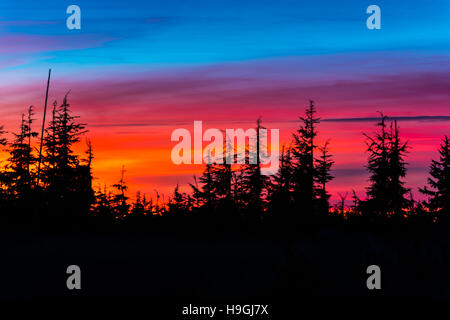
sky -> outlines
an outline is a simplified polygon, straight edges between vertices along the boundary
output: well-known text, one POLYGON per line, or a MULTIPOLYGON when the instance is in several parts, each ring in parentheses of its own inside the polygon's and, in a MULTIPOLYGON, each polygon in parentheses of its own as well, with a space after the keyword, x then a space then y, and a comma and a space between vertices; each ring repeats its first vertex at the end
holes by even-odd
POLYGON ((202 165, 174 165, 169 157, 175 144, 170 138, 172 131, 178 128, 193 130, 193 120, 202 120, 205 127, 250 129, 260 115, 267 129, 280 129, 281 144, 288 144, 309 99, 315 100, 322 121, 319 126, 319 143, 330 139, 330 149, 335 161, 333 172, 336 178, 329 184, 333 201, 352 189, 364 196, 368 175, 364 167, 367 160, 363 133, 374 133, 378 110, 398 119, 402 137, 409 142, 407 186, 418 196, 417 189, 425 184, 429 162, 437 156, 440 139, 450 132, 450 0, 420 1, 265 1, 210 0, 206 1, 112 1, 96 0, 67 2, 46 0, 38 1, 0 0, 0 123, 10 132, 17 130, 21 115, 29 105, 35 105, 37 126, 42 117, 48 68, 52 69, 49 99, 61 101, 67 90, 73 111, 87 124, 94 149, 94 186, 111 185, 119 179, 121 167, 125 166, 130 195, 138 190, 153 196, 156 188, 168 196, 176 184, 186 191, 194 175, 201 173, 202 165), (81 8, 81 30, 70 30, 66 27, 67 7, 74 4, 81 8), (368 5, 377 4, 381 10, 381 30, 369 30, 366 25, 368 5))

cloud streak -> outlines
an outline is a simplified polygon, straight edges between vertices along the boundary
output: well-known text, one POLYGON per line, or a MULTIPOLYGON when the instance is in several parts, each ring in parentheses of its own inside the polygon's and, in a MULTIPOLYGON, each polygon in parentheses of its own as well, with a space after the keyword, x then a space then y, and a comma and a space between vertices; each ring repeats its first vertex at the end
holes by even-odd
MULTIPOLYGON (((388 117, 389 120, 406 121, 422 121, 426 122, 443 121, 450 121, 450 116, 440 115, 436 116, 398 116, 388 117)), ((320 120, 323 122, 374 122, 379 121, 379 117, 361 117, 359 118, 327 118, 320 120)))

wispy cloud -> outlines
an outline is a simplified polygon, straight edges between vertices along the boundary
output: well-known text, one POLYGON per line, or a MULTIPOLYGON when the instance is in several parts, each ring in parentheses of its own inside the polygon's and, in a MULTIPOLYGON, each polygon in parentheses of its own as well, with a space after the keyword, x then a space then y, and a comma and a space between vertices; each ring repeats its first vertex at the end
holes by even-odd
POLYGON ((1 21, 0 19, 0 26, 10 27, 25 26, 29 26, 48 25, 59 24, 62 22, 59 20, 5 20, 1 21))
MULTIPOLYGON (((436 121, 450 121, 450 116, 442 115, 438 115, 436 116, 399 116, 387 117, 391 120, 404 121, 431 121, 429 122, 436 121)), ((375 122, 379 120, 379 117, 356 117, 354 118, 327 118, 320 120, 323 122, 375 122)))
POLYGON ((69 40, 67 36, 58 35, 60 36, 25 35, 8 35, 6 36, 0 36, 0 54, 27 54, 43 52, 48 52, 60 50, 69 50, 80 49, 98 46, 115 39, 112 38, 89 35, 72 35, 69 40))

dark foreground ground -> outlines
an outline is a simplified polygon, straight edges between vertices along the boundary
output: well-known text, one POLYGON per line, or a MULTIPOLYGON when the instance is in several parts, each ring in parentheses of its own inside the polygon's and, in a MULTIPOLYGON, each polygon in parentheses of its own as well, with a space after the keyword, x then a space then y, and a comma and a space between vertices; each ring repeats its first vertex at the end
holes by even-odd
POLYGON ((99 300, 120 303, 127 301, 143 301, 154 308, 167 306, 176 318, 181 318, 181 307, 190 303, 217 304, 268 304, 276 309, 280 302, 290 305, 294 310, 305 301, 334 300, 350 305, 356 301, 383 301, 403 299, 450 300, 450 235, 445 232, 431 232, 414 237, 400 232, 396 234, 348 231, 330 228, 290 241, 283 239, 224 237, 207 240, 200 240, 187 237, 120 234, 98 235, 32 235, 28 233, 3 234, 0 238, 1 263, 0 268, 0 301, 92 301, 99 300), (373 263, 381 267, 381 290, 368 290, 366 286, 366 268, 373 263), (80 266, 82 289, 70 291, 66 286, 66 267, 74 264, 80 266))

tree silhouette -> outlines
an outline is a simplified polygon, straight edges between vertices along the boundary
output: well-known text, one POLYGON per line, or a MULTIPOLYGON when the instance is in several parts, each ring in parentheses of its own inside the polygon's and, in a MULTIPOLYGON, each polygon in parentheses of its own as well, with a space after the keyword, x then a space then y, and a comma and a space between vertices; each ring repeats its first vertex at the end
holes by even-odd
POLYGON ((327 183, 331 181, 334 177, 330 173, 331 168, 334 163, 330 154, 328 150, 329 140, 327 140, 323 146, 319 148, 320 152, 320 155, 318 159, 315 159, 316 163, 315 174, 315 181, 318 186, 317 188, 319 213, 322 215, 326 215, 329 210, 329 200, 330 196, 327 191, 326 188, 327 183))
POLYGON ((129 212, 130 206, 127 202, 128 198, 125 193, 128 189, 124 179, 125 169, 126 168, 122 167, 120 180, 115 184, 113 186, 115 192, 112 197, 110 204, 112 208, 113 215, 115 219, 122 220, 127 216, 129 212))
POLYGON ((293 135, 292 159, 293 167, 292 177, 294 206, 297 212, 302 212, 305 220, 311 220, 315 214, 322 213, 328 213, 329 206, 328 202, 329 196, 326 190, 326 184, 334 178, 329 174, 334 161, 331 160, 331 156, 328 151, 328 142, 323 146, 319 148, 320 154, 318 158, 315 158, 315 152, 318 147, 315 142, 318 132, 316 126, 320 122, 320 118, 316 117, 316 109, 314 101, 310 100, 308 109, 307 107, 304 117, 299 117, 301 124, 299 129, 293 135))
POLYGON ((233 174, 232 165, 227 162, 227 150, 231 150, 231 147, 226 138, 225 138, 222 156, 222 163, 213 163, 211 168, 212 182, 212 190, 215 195, 216 209, 215 220, 222 223, 233 220, 237 214, 236 205, 236 199, 233 198, 233 174))
POLYGON ((34 156, 31 144, 31 139, 37 136, 38 134, 32 130, 33 114, 33 106, 29 106, 27 119, 23 113, 20 128, 18 133, 14 133, 14 140, 10 145, 9 151, 10 155, 7 166, 8 188, 10 195, 23 202, 27 199, 30 200, 29 197, 32 189, 33 179, 33 174, 32 167, 36 162, 36 157, 34 156))
POLYGON ((95 201, 95 194, 92 185, 93 176, 92 171, 92 162, 94 158, 93 153, 93 149, 91 141, 88 138, 86 141, 87 148, 85 152, 86 158, 81 160, 79 164, 75 167, 74 172, 74 178, 78 195, 78 208, 85 212, 89 211, 91 207, 95 201))
POLYGON ((197 180, 194 176, 195 183, 190 185, 193 190, 193 196, 196 201, 196 204, 198 207, 203 206, 209 210, 214 211, 217 203, 217 196, 216 198, 213 176, 213 166, 211 157, 208 154, 208 162, 203 173, 198 179, 202 185, 200 188, 198 185, 197 180))
POLYGON ((278 170, 270 182, 268 200, 269 200, 270 212, 273 218, 281 222, 291 222, 292 216, 292 191, 293 181, 292 183, 293 172, 292 153, 290 148, 285 148, 283 145, 280 157, 280 165, 278 170))
MULTIPOLYGON (((7 203, 7 199, 8 193, 7 195, 8 190, 7 189, 9 181, 7 173, 3 170, 1 170, 0 173, 0 210, 2 209, 4 210, 8 208, 5 208, 5 207, 7 203)), ((0 147, 5 147, 8 143, 7 139, 2 136, 6 133, 3 126, 0 126, 0 147)))
POLYGON ((442 217, 447 219, 450 215, 450 141, 447 136, 444 136, 439 151, 440 156, 438 161, 432 159, 429 172, 430 176, 427 180, 428 187, 426 186, 418 190, 429 197, 429 200, 427 204, 429 208, 437 213, 442 215, 442 217))
POLYGON ((52 114, 52 118, 46 131, 47 134, 44 141, 44 149, 45 153, 44 160, 45 166, 44 175, 47 179, 47 187, 53 191, 59 193, 62 197, 66 192, 70 192, 73 185, 74 174, 74 170, 80 163, 79 157, 73 152, 73 145, 80 141, 80 136, 86 133, 85 125, 75 121, 78 117, 71 114, 70 106, 67 101, 67 93, 61 105, 57 108, 55 102, 52 114))
POLYGON ((264 129, 261 124, 261 118, 258 118, 256 125, 256 135, 254 144, 256 148, 252 151, 246 149, 246 159, 245 163, 242 167, 241 175, 242 179, 242 185, 245 195, 246 200, 245 202, 247 211, 246 216, 252 220, 261 218, 265 208, 265 204, 266 190, 268 182, 268 177, 262 174, 261 169, 261 162, 263 146, 261 144, 263 138, 261 135, 261 129, 264 129))
POLYGON ((88 144, 87 159, 83 163, 73 149, 74 145, 80 141, 80 137, 87 132, 84 124, 77 122, 78 116, 73 116, 70 106, 67 100, 68 92, 64 97, 62 104, 58 106, 56 101, 53 106, 52 117, 45 132, 44 143, 43 167, 41 175, 42 185, 45 189, 46 194, 48 198, 50 218, 52 222, 59 220, 71 225, 82 224, 86 221, 88 210, 94 201, 93 197, 91 165, 92 159, 92 146, 88 144))
POLYGON ((396 121, 388 127, 387 122, 387 117, 380 112, 380 122, 376 124, 380 130, 372 137, 365 133, 367 149, 369 153, 368 163, 367 167, 371 175, 369 179, 371 184, 367 189, 368 200, 366 202, 368 213, 377 216, 391 214, 400 215, 404 206, 410 204, 405 195, 409 193, 409 189, 405 188, 403 179, 406 175, 406 162, 403 160, 407 152, 408 146, 407 142, 403 143, 399 137, 399 130, 396 121))
POLYGON ((410 195, 410 189, 405 187, 405 183, 402 179, 406 177, 406 163, 404 159, 408 151, 408 142, 402 142, 399 136, 399 128, 396 119, 391 125, 389 139, 390 151, 389 149, 390 187, 391 201, 389 205, 394 214, 398 215, 402 213, 402 209, 411 206, 412 198, 408 199, 407 196, 410 195))
POLYGON ((138 229, 142 229, 148 227, 149 225, 148 223, 152 220, 153 214, 153 205, 152 200, 148 201, 145 194, 141 195, 140 190, 136 194, 136 198, 134 202, 131 207, 130 213, 125 217, 125 223, 134 228, 138 229))
POLYGON ((226 207, 231 207, 233 202, 232 195, 232 171, 231 164, 227 162, 227 150, 231 149, 230 145, 225 140, 224 147, 222 157, 223 158, 222 163, 219 164, 215 163, 212 168, 213 189, 218 198, 219 202, 226 207))
POLYGON ((309 105, 305 112, 305 117, 299 117, 301 123, 300 128, 293 135, 294 141, 292 150, 293 152, 294 167, 293 178, 294 199, 295 205, 299 211, 302 211, 305 216, 310 218, 314 211, 315 190, 314 185, 314 152, 317 146, 315 144, 315 138, 317 134, 316 124, 320 123, 320 118, 315 118, 316 110, 314 101, 310 100, 309 105))
POLYGON ((190 208, 191 204, 191 200, 190 196, 185 193, 179 191, 179 188, 178 183, 174 189, 174 190, 172 198, 169 201, 168 205, 171 215, 179 216, 184 215, 187 213, 190 208))
POLYGON ((353 188, 352 193, 352 207, 351 205, 352 214, 359 214, 360 212, 360 203, 361 201, 357 195, 356 191, 353 188))
POLYGON ((92 215, 103 225, 109 225, 115 221, 114 213, 112 209, 112 195, 107 189, 106 185, 104 185, 103 190, 100 188, 95 191, 94 198, 94 202, 91 208, 92 215))
POLYGON ((338 195, 340 199, 338 203, 336 204, 335 209, 338 213, 344 216, 345 216, 345 202, 347 198, 348 194, 348 192, 347 192, 343 194, 342 193, 338 193, 338 195))
POLYGON ((368 164, 367 168, 371 174, 370 179, 371 185, 367 188, 368 202, 371 208, 377 213, 386 213, 388 209, 386 206, 389 196, 390 198, 388 185, 389 173, 389 162, 388 153, 389 153, 387 125, 386 124, 387 117, 380 113, 381 121, 376 125, 380 127, 380 132, 375 134, 375 138, 373 138, 364 133, 367 139, 366 143, 369 154, 368 164))

